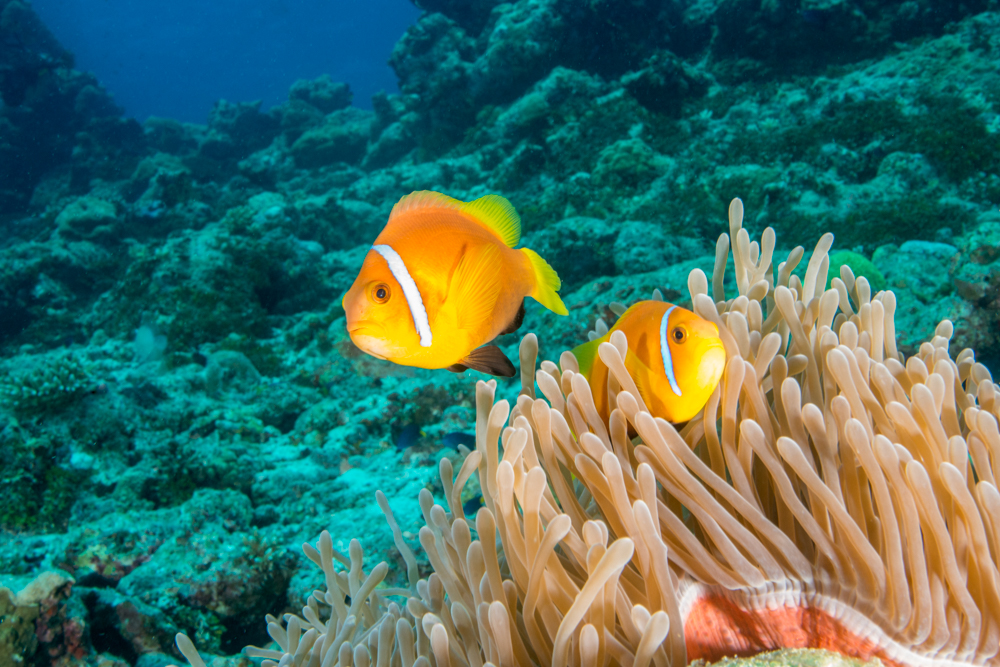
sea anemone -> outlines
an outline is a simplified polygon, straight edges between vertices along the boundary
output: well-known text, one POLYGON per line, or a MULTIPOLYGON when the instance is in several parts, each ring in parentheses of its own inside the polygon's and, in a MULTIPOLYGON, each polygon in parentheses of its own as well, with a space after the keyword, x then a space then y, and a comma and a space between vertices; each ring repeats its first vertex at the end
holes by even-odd
MULTIPOLYGON (((327 591, 314 594, 301 616, 270 617, 268 629, 280 650, 249 649, 268 665, 324 667, 354 665, 512 666, 517 665, 685 665, 689 660, 799 647, 823 648, 892 665, 996 665, 1000 632, 1000 493, 999 389, 969 349, 950 355, 951 322, 940 322, 932 339, 904 361, 895 348, 893 292, 872 293, 868 282, 844 266, 826 290, 832 234, 820 238, 802 279, 792 274, 804 254, 800 246, 775 268, 772 263, 775 238, 770 228, 754 243, 742 226, 742 202, 730 205, 730 234, 719 237, 711 298, 706 274, 696 269, 687 280, 694 311, 718 325, 729 356, 722 383, 699 415, 680 428, 650 415, 623 363, 627 341, 617 334, 598 351, 610 368, 609 393, 616 408, 604 422, 571 353, 534 370, 538 342, 531 333, 521 341, 522 390, 514 406, 494 399, 495 382, 477 383, 476 450, 468 453, 456 477, 447 458, 440 463, 446 508, 423 491, 420 500, 426 523, 419 538, 435 573, 417 582, 416 565, 384 499, 378 497, 408 566, 410 590, 378 590, 388 568, 382 563, 365 575, 357 542, 349 559, 333 551, 328 533, 305 552, 326 573, 327 591), (464 517, 460 492, 473 473, 478 475, 485 504, 472 523, 464 517), (739 295, 726 300, 722 280, 731 247, 739 295)), ((178 640, 192 664, 200 662, 186 638, 178 640)))

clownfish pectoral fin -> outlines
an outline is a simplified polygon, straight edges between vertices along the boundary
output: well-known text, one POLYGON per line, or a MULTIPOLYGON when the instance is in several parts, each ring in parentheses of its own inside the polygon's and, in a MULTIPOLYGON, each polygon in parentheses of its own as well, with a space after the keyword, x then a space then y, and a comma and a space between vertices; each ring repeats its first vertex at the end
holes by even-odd
POLYGON ((529 248, 521 248, 520 252, 524 253, 527 257, 534 275, 534 287, 529 295, 552 312, 561 315, 568 315, 568 311, 557 293, 561 286, 561 281, 554 269, 540 256, 529 248))
POLYGON ((514 248, 520 240, 521 232, 521 220, 513 205, 504 197, 491 194, 461 205, 461 211, 467 214, 494 233, 510 248, 514 248))
POLYGON ((448 367, 447 370, 454 372, 462 372, 467 369, 473 369, 491 375, 501 377, 512 377, 516 374, 516 370, 512 363, 496 345, 488 345, 474 350, 459 362, 448 367))
POLYGON ((522 324, 525 316, 525 309, 524 300, 522 299, 520 306, 514 318, 500 334, 501 335, 512 333, 518 330, 522 324))
MULTIPOLYGON (((502 270, 502 259, 499 248, 493 244, 484 244, 477 247, 467 247, 453 275, 448 297, 449 305, 455 309, 458 329, 478 334, 485 329, 493 329, 488 324, 493 316, 501 288, 502 270)), ((478 342, 486 342, 482 338, 478 342)))
POLYGON ((626 353, 625 363, 643 399, 648 406, 650 402, 650 397, 654 396, 655 392, 652 386, 651 370, 647 364, 643 362, 641 358, 630 349, 626 353))

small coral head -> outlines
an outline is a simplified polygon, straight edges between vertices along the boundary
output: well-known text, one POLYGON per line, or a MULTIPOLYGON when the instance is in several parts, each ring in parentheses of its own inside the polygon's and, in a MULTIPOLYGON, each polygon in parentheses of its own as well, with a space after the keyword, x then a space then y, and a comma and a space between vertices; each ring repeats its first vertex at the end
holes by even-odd
POLYGON ((361 350, 377 358, 394 361, 405 355, 407 349, 417 348, 420 342, 403 289, 393 275, 385 259, 376 252, 370 250, 355 281, 342 300, 346 317, 347 329, 353 343, 361 350))

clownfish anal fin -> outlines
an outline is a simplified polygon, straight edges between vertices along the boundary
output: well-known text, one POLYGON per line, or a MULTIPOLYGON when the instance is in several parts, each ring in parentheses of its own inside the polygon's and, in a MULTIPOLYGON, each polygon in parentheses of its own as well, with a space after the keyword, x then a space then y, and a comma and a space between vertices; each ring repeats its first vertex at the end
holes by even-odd
POLYGON ((524 300, 522 299, 520 306, 512 321, 499 333, 503 335, 515 332, 519 329, 523 322, 525 314, 525 309, 524 300))
POLYGON ((512 363, 496 345, 488 345, 476 349, 471 352, 457 364, 454 364, 447 369, 456 372, 462 372, 456 368, 468 368, 498 377, 512 377, 516 374, 516 370, 512 363))
POLYGON ((493 318, 497 300, 501 290, 502 258, 499 248, 494 244, 484 244, 477 247, 467 247, 453 275, 448 300, 457 314, 457 328, 477 334, 493 327, 487 326, 493 318))

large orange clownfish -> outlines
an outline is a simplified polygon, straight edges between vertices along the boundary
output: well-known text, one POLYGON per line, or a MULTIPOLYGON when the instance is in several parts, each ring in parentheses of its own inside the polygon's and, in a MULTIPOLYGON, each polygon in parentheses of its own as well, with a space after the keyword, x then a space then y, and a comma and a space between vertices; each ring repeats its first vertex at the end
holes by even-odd
POLYGON ((726 361, 725 350, 716 325, 683 308, 661 301, 650 300, 638 302, 626 310, 612 328, 601 336, 572 350, 582 373, 588 379, 598 412, 605 419, 609 417, 608 380, 609 369, 597 353, 600 344, 609 340, 614 331, 623 331, 629 344, 624 364, 635 383, 643 400, 653 416, 675 423, 685 422, 695 416, 705 405, 721 378, 726 361))
POLYGON ((513 376, 516 369, 496 345, 484 345, 499 335, 519 328, 524 314, 524 298, 528 295, 556 314, 568 314, 557 292, 562 284, 555 271, 536 253, 527 248, 515 249, 521 234, 520 216, 503 196, 488 195, 467 203, 433 191, 418 191, 402 198, 394 207, 386 225, 367 254, 357 278, 343 299, 348 332, 355 345, 370 355, 404 365, 460 372, 468 368, 503 377, 513 376))

